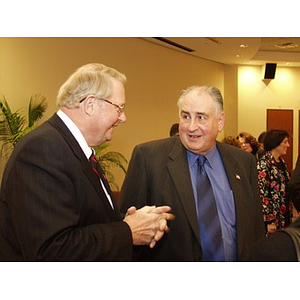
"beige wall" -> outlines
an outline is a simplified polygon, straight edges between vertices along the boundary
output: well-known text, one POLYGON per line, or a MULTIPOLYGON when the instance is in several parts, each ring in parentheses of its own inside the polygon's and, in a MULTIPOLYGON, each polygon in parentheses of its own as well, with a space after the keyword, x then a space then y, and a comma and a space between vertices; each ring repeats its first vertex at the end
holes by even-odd
POLYGON ((238 117, 237 119, 238 113, 238 67, 233 65, 229 66, 225 66, 224 87, 224 109, 226 113, 226 127, 224 130, 223 134, 229 135, 236 136, 237 132, 238 124, 238 117))
MULTIPOLYGON (((57 109, 55 102, 56 95, 60 86, 65 80, 77 67, 90 62, 100 62, 115 68, 126 74, 128 79, 126 86, 127 105, 126 110, 127 122, 115 130, 110 149, 121 152, 129 159, 134 146, 139 143, 168 136, 170 125, 178 121, 176 102, 181 90, 189 85, 198 84, 212 84, 217 86, 224 95, 226 118, 226 126, 219 139, 227 135, 235 135, 241 131, 247 131, 257 136, 266 129, 266 108, 294 109, 294 136, 293 163, 295 164, 298 153, 298 111, 300 107, 300 91, 298 87, 300 80, 300 68, 289 68, 277 67, 275 80, 271 81, 268 85, 262 81, 262 68, 257 66, 227 66, 202 59, 152 43, 140 38, 0 38, 0 98, 4 95, 9 102, 13 110, 19 109, 26 112, 29 99, 32 94, 41 93, 47 97, 49 105, 45 118, 50 117, 57 109)), ((115 170, 117 182, 121 187, 124 176, 121 171, 115 170)))
MULTIPOLYGON (((13 110, 21 109, 25 112, 31 95, 37 93, 45 95, 50 104, 45 117, 50 117, 57 109, 55 102, 56 95, 60 86, 65 80, 77 67, 90 62, 100 62, 124 72, 129 80, 126 86, 126 110, 127 122, 115 129, 114 135, 110 149, 121 152, 129 159, 134 146, 139 143, 168 136, 170 127, 173 123, 178 121, 178 114, 176 104, 180 91, 187 86, 195 84, 211 84, 217 86, 224 93, 224 74, 228 74, 225 82, 230 82, 236 68, 227 68, 226 73, 223 65, 202 59, 152 43, 140 38, 0 38, 0 96, 4 95, 9 102, 13 110)), ((226 88, 225 103, 228 94, 229 103, 236 104, 236 81, 233 86, 226 88)), ((231 120, 226 120, 231 132, 236 126, 235 112, 230 105, 231 120)), ((115 171, 116 179, 120 186, 125 176, 119 171, 115 171)), ((229 107, 226 103, 225 108, 229 107)))
POLYGON ((277 67, 275 77, 275 79, 270 81, 269 83, 262 80, 263 76, 263 68, 256 66, 238 66, 238 132, 243 131, 249 132, 257 137, 261 132, 266 130, 266 109, 294 109, 294 115, 293 158, 293 166, 295 165, 298 154, 298 112, 300 108, 300 91, 299 87, 300 79, 300 68, 277 67))

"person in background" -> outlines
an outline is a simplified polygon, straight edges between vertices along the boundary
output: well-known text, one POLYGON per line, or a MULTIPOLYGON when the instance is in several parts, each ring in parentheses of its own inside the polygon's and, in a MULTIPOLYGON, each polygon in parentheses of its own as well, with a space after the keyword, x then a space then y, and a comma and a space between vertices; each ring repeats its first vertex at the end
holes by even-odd
POLYGON ((241 146, 239 142, 235 137, 231 136, 226 136, 222 141, 222 143, 225 143, 236 147, 241 148, 241 146))
POLYGON ((175 123, 171 126, 169 134, 171 138, 173 136, 178 136, 179 134, 179 124, 177 123, 175 123))
POLYGON ((167 221, 173 217, 169 212, 171 207, 144 207, 138 210, 134 207, 128 208, 124 219, 120 213, 104 174, 94 156, 93 147, 112 139, 112 135, 115 128, 126 121, 125 110, 125 94, 124 85, 126 77, 116 70, 101 64, 86 64, 75 71, 60 88, 57 98, 58 111, 47 121, 21 139, 16 146, 6 166, 3 177, 0 196, 0 261, 127 261, 133 259, 133 245, 146 245, 152 249, 168 229, 167 221))
POLYGON ((264 149, 264 140, 266 135, 266 131, 263 131, 258 137, 258 139, 257 139, 259 143, 261 148, 264 149))
MULTIPOLYGON (((278 230, 264 238, 263 238, 256 242, 251 255, 251 261, 270 261, 274 262, 283 261, 300 261, 300 219, 299 217, 288 226, 282 229, 278 230)), ((299 213, 300 209, 300 155, 298 158, 295 169, 292 174, 288 186, 288 192, 290 200, 293 204, 295 208, 299 213)))
POLYGON ((241 132, 237 137, 238 140, 240 144, 242 150, 246 152, 250 153, 254 155, 256 159, 258 159, 258 155, 257 154, 259 150, 260 149, 259 144, 255 137, 250 134, 246 132, 241 132))
POLYGON ((257 153, 257 155, 258 159, 262 157, 265 153, 266 151, 264 149, 264 140, 266 135, 266 131, 263 131, 258 137, 259 149, 257 153))
POLYGON ((179 97, 177 104, 179 111, 179 138, 167 138, 137 145, 133 151, 120 195, 121 212, 126 212, 129 206, 143 207, 145 205, 171 205, 175 218, 170 224, 170 231, 161 240, 155 248, 151 249, 143 246, 135 247, 136 258, 141 261, 245 261, 249 260, 252 248, 256 240, 264 236, 264 229, 262 213, 258 190, 256 164, 255 157, 235 147, 216 141, 218 133, 222 131, 225 123, 225 114, 223 110, 223 99, 219 90, 212 86, 193 86, 184 90, 179 97), (211 247, 215 247, 216 251, 211 251, 211 247))
POLYGON ((267 131, 264 142, 264 146, 266 153, 262 158, 257 161, 258 181, 263 214, 267 233, 273 233, 278 229, 286 227, 290 224, 291 214, 291 205, 289 200, 287 187, 290 179, 290 175, 285 162, 281 157, 287 153, 289 145, 288 139, 289 135, 285 130, 272 129, 267 131))

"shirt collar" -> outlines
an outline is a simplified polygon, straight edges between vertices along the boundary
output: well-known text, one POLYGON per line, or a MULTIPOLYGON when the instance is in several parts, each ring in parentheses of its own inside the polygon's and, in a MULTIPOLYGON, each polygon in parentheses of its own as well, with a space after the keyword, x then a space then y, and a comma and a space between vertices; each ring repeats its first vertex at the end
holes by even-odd
POLYGON ((76 140, 87 158, 88 159, 90 158, 91 154, 95 153, 91 150, 93 149, 89 147, 84 137, 79 129, 75 124, 62 110, 58 110, 57 114, 61 119, 70 131, 76 140))
MULTIPOLYGON (((217 150, 216 143, 215 143, 213 147, 205 156, 208 162, 208 164, 213 170, 215 160, 214 157, 216 150, 217 150)), ((196 162, 199 156, 199 155, 189 151, 190 150, 186 150, 187 154, 188 162, 190 166, 193 166, 196 162)))

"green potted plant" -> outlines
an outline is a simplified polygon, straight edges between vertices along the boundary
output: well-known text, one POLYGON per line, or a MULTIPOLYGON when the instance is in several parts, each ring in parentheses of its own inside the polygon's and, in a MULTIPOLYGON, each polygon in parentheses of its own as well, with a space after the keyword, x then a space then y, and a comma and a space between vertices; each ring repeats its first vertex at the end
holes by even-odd
POLYGON ((36 121, 42 118, 43 115, 47 108, 47 104, 46 99, 43 95, 37 94, 31 97, 29 102, 27 120, 19 111, 13 112, 4 96, 0 103, 0 142, 2 142, 1 153, 1 158, 7 158, 11 153, 13 149, 22 136, 23 136, 37 126, 35 126, 36 121))

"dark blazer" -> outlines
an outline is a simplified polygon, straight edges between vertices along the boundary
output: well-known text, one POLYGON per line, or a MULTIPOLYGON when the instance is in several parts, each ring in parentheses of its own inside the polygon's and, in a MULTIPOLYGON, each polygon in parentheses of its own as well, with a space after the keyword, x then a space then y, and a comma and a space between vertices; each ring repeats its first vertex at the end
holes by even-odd
POLYGON ((68 129, 55 113, 49 120, 22 138, 16 146, 7 164, 3 177, 0 198, 0 260, 20 260, 33 261, 37 260, 54 261, 99 261, 132 260, 132 238, 129 226, 122 219, 118 209, 113 210, 109 203, 102 189, 98 178, 76 140, 68 129))
MULTIPOLYGON (((139 208, 145 205, 168 205, 172 207, 172 212, 175 216, 175 220, 169 222, 170 232, 165 235, 152 250, 142 246, 136 248, 137 255, 136 259, 159 261, 200 261, 202 256, 194 197, 185 148, 177 137, 173 137, 157 141, 145 143, 135 147, 122 188, 120 196, 121 211, 125 212, 129 206, 134 205, 139 208)), ((229 181, 234 195, 237 224, 237 252, 239 261, 245 261, 249 258, 254 241, 264 236, 264 228, 261 207, 258 190, 256 164, 254 156, 234 147, 217 142, 217 146, 220 152, 229 181)))
MULTIPOLYGON (((296 231, 298 231, 298 236, 300 236, 300 218, 299 218, 285 228, 280 230, 278 230, 267 237, 262 238, 255 243, 251 256, 251 261, 262 261, 277 262, 282 261, 286 262, 291 261, 298 261, 297 254, 294 242, 290 235, 288 233, 287 228, 296 228, 296 231)), ((299 243, 297 243, 297 248, 300 249, 299 243)))
POLYGON ((300 156, 299 154, 297 161, 296 166, 293 172, 292 173, 291 178, 288 185, 289 196, 290 202, 291 200, 297 210, 298 211, 300 211, 300 156))

